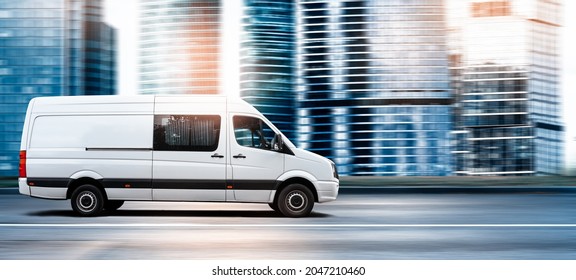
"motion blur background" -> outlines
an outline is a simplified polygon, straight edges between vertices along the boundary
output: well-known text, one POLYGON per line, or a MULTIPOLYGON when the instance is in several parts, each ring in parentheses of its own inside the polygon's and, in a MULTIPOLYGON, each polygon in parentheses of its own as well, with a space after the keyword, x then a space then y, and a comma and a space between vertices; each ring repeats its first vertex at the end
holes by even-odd
POLYGON ((37 96, 116 94, 219 94, 238 95, 257 107, 299 146, 335 160, 342 175, 363 176, 501 176, 576 175, 575 116, 571 111, 576 90, 575 39, 575 22, 568 12, 575 9, 572 1, 514 0, 491 1, 427 0, 284 0, 278 1, 256 0, 122 0, 30 0, 14 1, 0 0, 0 177, 17 177, 18 153, 22 123, 28 101, 37 96))

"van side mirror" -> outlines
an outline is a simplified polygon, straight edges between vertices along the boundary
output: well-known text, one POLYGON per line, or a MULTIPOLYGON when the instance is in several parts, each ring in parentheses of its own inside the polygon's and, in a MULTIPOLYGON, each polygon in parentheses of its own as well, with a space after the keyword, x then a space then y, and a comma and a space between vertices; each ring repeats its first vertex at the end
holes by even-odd
POLYGON ((283 144, 283 139, 281 135, 282 134, 276 134, 273 139, 272 143, 272 149, 277 152, 282 152, 283 150, 284 142, 283 144))

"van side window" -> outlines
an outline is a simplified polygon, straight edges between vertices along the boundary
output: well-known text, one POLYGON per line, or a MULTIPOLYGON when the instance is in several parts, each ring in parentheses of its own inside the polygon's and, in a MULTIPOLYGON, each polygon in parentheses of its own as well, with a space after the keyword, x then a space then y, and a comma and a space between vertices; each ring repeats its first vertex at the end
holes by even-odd
POLYGON ((215 151, 218 147, 221 123, 221 118, 217 115, 156 115, 154 118, 154 150, 167 151, 215 151))
POLYGON ((242 146, 270 150, 271 146, 270 142, 275 135, 274 131, 265 123, 261 119, 253 117, 243 116, 233 116, 234 132, 237 143, 242 146))

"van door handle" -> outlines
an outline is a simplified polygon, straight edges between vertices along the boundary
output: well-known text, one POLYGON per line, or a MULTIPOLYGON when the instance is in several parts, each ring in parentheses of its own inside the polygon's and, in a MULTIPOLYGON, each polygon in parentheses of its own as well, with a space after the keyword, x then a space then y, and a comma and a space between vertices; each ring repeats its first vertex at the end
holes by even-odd
POLYGON ((217 153, 214 154, 210 157, 215 158, 224 158, 224 156, 217 153))
POLYGON ((233 156, 233 158, 237 158, 235 159, 242 158, 246 158, 246 156, 242 154, 238 154, 238 155, 233 156))

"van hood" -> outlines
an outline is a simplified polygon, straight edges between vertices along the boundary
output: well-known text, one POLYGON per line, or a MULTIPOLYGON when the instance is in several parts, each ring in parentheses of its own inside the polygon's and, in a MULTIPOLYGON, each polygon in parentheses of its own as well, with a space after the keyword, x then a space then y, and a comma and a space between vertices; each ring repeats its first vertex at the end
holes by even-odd
POLYGON ((294 160, 287 161, 287 165, 288 169, 299 169, 306 170, 315 177, 319 180, 328 181, 332 181, 337 180, 337 173, 335 165, 332 161, 324 157, 314 153, 301 149, 297 148, 293 148, 292 150, 295 156, 294 160))
POLYGON ((333 162, 332 161, 324 157, 314 153, 298 148, 294 148, 292 149, 296 157, 306 160, 307 160, 319 163, 325 163, 330 164, 333 162))

